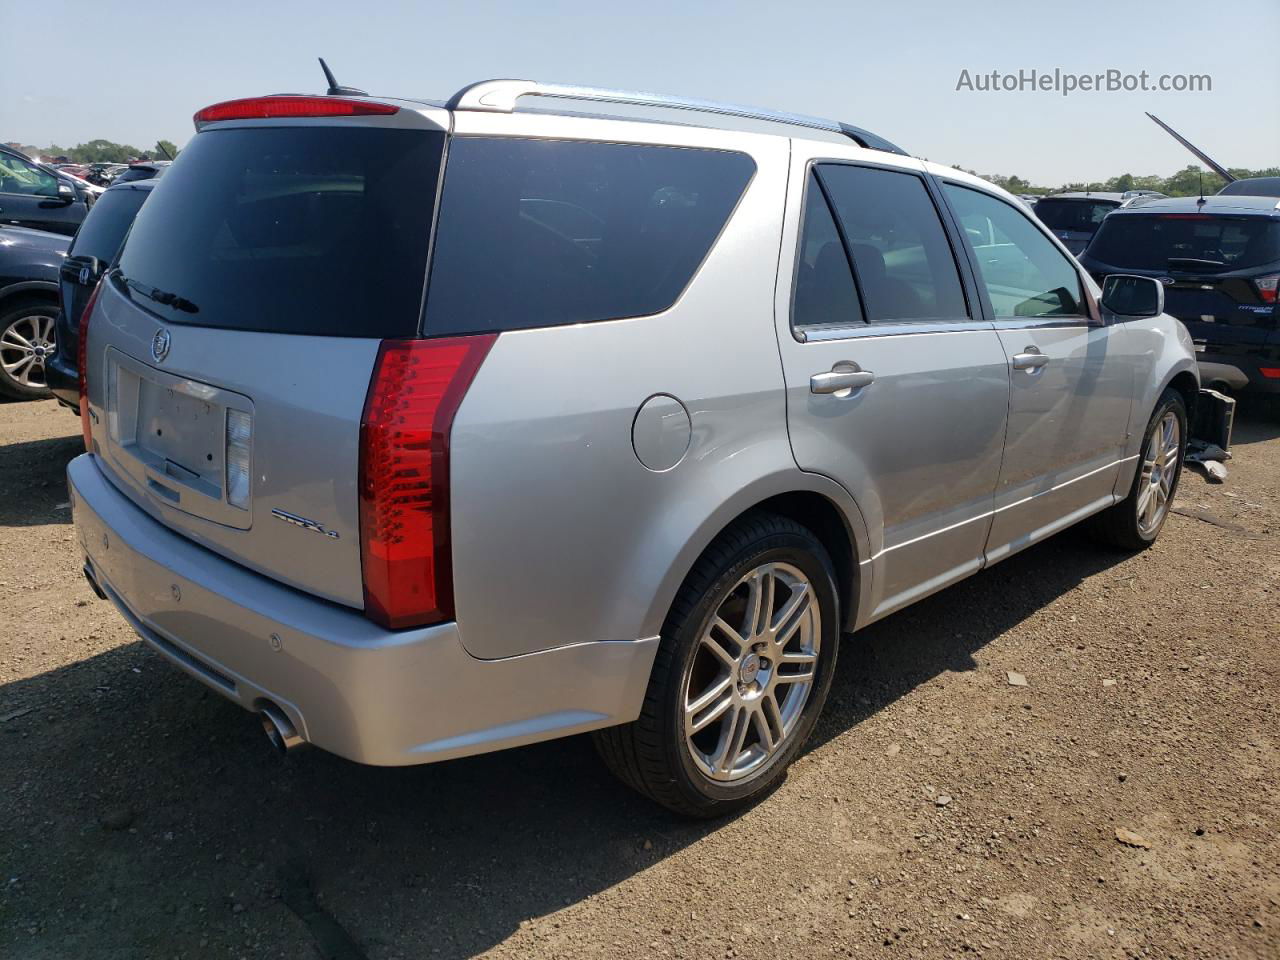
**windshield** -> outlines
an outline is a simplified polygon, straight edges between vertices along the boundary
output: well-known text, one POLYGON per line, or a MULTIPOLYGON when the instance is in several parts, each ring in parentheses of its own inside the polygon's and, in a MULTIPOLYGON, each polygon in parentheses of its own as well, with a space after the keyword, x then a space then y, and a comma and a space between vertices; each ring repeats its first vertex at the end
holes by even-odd
POLYGON ((198 134, 160 181, 139 213, 120 258, 120 273, 139 304, 172 322, 271 332, 384 338, 417 334, 444 132, 337 125, 215 129, 198 134))
POLYGON ((1034 211, 1037 217, 1052 230, 1093 233, 1107 214, 1116 209, 1118 205, 1114 202, 1078 200, 1042 199, 1035 204, 1034 211))
POLYGON ((1260 266, 1280 260, 1280 220, 1260 217, 1222 217, 1205 214, 1187 214, 1149 215, 1121 214, 1107 220, 1088 248, 1089 257, 1114 267, 1146 269, 1212 269, 1233 270, 1260 266))

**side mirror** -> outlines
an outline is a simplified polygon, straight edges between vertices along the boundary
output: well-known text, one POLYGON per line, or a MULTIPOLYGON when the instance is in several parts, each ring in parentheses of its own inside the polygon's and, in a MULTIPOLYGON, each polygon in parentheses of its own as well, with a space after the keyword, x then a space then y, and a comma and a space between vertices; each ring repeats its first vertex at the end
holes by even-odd
POLYGON ((1105 277, 1102 287, 1101 304, 1105 310, 1124 316, 1137 317, 1153 317, 1163 313, 1165 300, 1163 285, 1154 278, 1132 275, 1115 274, 1105 277))
POLYGON ((61 200, 70 203, 76 199, 76 193, 73 186, 60 179, 57 184, 57 197, 61 200))

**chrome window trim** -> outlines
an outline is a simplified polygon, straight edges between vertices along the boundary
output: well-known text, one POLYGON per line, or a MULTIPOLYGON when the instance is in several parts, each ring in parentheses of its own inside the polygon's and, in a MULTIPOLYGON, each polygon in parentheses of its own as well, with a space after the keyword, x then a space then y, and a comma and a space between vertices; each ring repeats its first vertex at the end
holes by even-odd
POLYGON ((800 343, 837 341, 867 338, 949 333, 988 332, 992 331, 992 324, 984 320, 967 320, 928 319, 905 321, 884 321, 859 325, 816 325, 792 328, 800 343))

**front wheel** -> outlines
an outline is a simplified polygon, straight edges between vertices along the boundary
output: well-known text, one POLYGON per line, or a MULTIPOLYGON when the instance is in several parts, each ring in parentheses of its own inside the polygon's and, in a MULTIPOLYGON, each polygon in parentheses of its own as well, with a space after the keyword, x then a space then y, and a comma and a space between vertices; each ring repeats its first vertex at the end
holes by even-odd
POLYGON ((675 812, 699 818, 727 814, 752 803, 775 787, 813 729, 831 683, 839 640, 838 603, 830 558, 816 537, 804 527, 779 515, 761 514, 743 519, 723 533, 698 561, 679 593, 665 624, 641 715, 634 723, 599 731, 594 740, 608 767, 624 782, 675 812))
POLYGON ((1128 497, 1094 517, 1093 530, 1105 542, 1125 550, 1141 550, 1155 542, 1166 520, 1174 498, 1182 469, 1187 437, 1187 417, 1185 404, 1180 393, 1170 388, 1164 391, 1148 425, 1142 448, 1140 463, 1128 497))

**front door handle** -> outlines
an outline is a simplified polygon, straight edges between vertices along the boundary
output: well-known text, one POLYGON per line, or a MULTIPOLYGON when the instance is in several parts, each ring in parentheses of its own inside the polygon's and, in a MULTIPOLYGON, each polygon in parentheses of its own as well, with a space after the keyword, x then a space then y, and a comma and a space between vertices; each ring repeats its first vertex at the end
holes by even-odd
POLYGON ((870 385, 875 379, 875 373, 863 370, 857 364, 847 361, 841 361, 834 365, 830 371, 813 375, 810 379, 810 389, 812 394, 831 395, 842 398, 848 396, 854 391, 870 385))
POLYGON ((1014 369, 1023 370, 1036 370, 1042 368, 1050 362, 1050 357, 1044 354, 1037 348, 1029 345, 1024 352, 1012 356, 1011 362, 1014 369))

